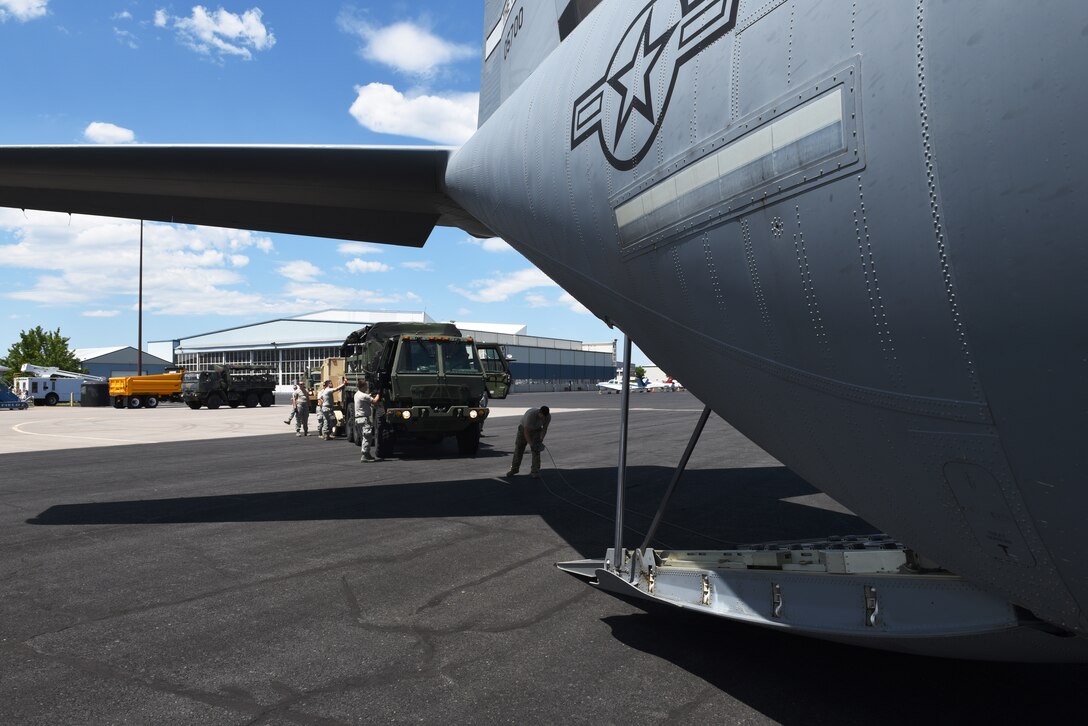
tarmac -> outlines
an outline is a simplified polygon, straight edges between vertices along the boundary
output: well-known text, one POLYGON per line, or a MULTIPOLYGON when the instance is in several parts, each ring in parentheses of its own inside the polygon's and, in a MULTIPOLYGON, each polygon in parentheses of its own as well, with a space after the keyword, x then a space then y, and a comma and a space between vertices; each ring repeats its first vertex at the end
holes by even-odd
MULTIPOLYGON (((958 662, 892 654, 795 637, 682 612, 650 611, 606 595, 555 569, 556 561, 602 556, 613 539, 619 396, 576 393, 515 394, 494 404, 477 457, 459 458, 453 441, 403 446, 392 459, 364 465, 348 442, 297 437, 283 422, 289 407, 192 411, 178 404, 145 411, 56 407, 0 413, 0 724, 262 724, 461 723, 574 724, 774 723, 797 724, 1041 721, 1075 712, 1088 667, 958 662), (518 414, 543 403, 554 410, 541 478, 501 478, 508 468, 518 414)), ((719 549, 741 542, 871 533, 874 529, 778 463, 715 415, 710 418, 658 535, 662 546, 719 549)), ((627 545, 638 544, 703 406, 689 393, 633 394, 628 456, 627 545)))

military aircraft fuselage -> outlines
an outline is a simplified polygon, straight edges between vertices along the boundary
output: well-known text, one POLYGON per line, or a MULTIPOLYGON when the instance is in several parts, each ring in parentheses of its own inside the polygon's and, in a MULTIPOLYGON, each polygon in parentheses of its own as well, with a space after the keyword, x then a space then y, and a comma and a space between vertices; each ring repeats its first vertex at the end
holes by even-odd
MULTIPOLYGON (((451 196, 598 315, 617 326, 718 413, 779 460, 874 524, 955 573, 1069 631, 1088 637, 1088 555, 1082 535, 1088 510, 1085 446, 1088 399, 1087 308, 1080 287, 1088 262, 1079 212, 1088 201, 1082 168, 1088 153, 1082 122, 1088 96, 1088 4, 993 3, 985 0, 850 3, 837 0, 605 0, 538 66, 451 159, 445 180, 451 196)), ((517 38, 498 51, 517 56, 517 38)))

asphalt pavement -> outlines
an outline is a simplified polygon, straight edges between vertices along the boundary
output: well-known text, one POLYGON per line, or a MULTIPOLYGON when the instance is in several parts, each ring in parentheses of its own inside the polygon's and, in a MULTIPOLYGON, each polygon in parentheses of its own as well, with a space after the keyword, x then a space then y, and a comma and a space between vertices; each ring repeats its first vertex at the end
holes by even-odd
MULTIPOLYGON (((619 395, 519 394, 495 405, 478 457, 458 458, 455 443, 409 445, 387 461, 364 465, 348 442, 295 437, 283 423, 287 407, 192 412, 180 407, 137 412, 105 410, 0 413, 0 482, 0 723, 15 724, 668 723, 756 723, 823 724, 1049 720, 1074 708, 1088 667, 970 663, 905 656, 826 643, 678 612, 652 612, 608 596, 555 569, 554 562, 602 555, 613 539, 619 395), (541 479, 506 478, 518 412, 545 403, 555 410, 541 479)), ((817 491, 713 415, 658 536, 662 546, 719 549, 741 542, 874 532, 873 528, 817 491)), ((638 544, 702 407, 686 392, 633 395, 627 500, 629 545, 638 544)))

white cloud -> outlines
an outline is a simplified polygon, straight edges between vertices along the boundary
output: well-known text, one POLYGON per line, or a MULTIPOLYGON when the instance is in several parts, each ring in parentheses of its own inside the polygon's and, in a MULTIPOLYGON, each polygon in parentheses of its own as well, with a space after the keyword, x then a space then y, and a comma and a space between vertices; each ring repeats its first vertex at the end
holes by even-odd
POLYGON ((81 316, 95 318, 110 318, 118 316, 121 312, 118 310, 87 310, 81 313, 81 316))
POLYGON ((131 20, 133 17, 130 12, 126 11, 121 11, 123 12, 117 13, 111 17, 112 19, 119 20, 131 20))
POLYGON ((47 12, 48 0, 0 0, 0 22, 4 22, 10 17, 23 22, 44 16, 47 12))
POLYGON ((386 251, 378 246, 359 242, 346 242, 338 245, 337 250, 340 254, 347 255, 354 255, 381 254, 386 251))
POLYGON ((248 265, 250 261, 249 257, 245 255, 236 254, 229 257, 230 262, 232 266, 237 268, 244 267, 248 265))
MULTIPOLYGON (((20 270, 19 277, 29 285, 1 293, 0 297, 48 305, 81 305, 99 317, 131 302, 137 293, 140 227, 138 222, 89 216, 0 209, 0 234, 15 240, 12 244, 0 244, 0 256, 8 270, 20 270)), ((146 223, 144 229, 144 309, 151 314, 189 315, 206 314, 282 314, 282 300, 235 290, 246 282, 234 268, 241 267, 244 249, 272 249, 268 239, 251 232, 213 228, 146 223)))
POLYGON ((413 293, 398 294, 387 294, 380 291, 343 287, 331 284, 319 283, 308 284, 292 283, 285 288, 285 295, 290 299, 288 305, 295 309, 310 310, 324 308, 343 307, 348 300, 352 306, 383 305, 401 303, 407 300, 419 300, 413 293))
POLYGON ((554 298, 538 293, 529 293, 524 296, 524 300, 531 308, 565 307, 572 312, 589 315, 591 314, 589 310, 568 293, 564 292, 554 298))
POLYGON ((433 270, 433 263, 430 261, 408 261, 400 263, 402 267, 419 271, 429 271, 433 270))
POLYGON ((89 124, 84 131, 85 138, 93 143, 104 144, 126 144, 135 142, 135 134, 132 130, 109 123, 96 121, 89 124))
POLYGON ((457 310, 456 314, 462 318, 466 316, 471 315, 472 310, 464 307, 462 307, 457 310))
POLYGON ((531 294, 526 294, 524 299, 529 306, 534 308, 547 307, 551 307, 553 304, 546 296, 535 293, 529 293, 531 294))
POLYGON ((501 253, 514 251, 512 247, 502 239, 497 237, 482 239, 478 239, 470 237, 464 240, 465 243, 475 245, 481 247, 485 252, 501 253))
POLYGON ((533 267, 510 273, 497 275, 493 278, 472 281, 466 289, 450 285, 449 289, 473 301, 487 303, 504 301, 517 294, 540 287, 557 287, 555 283, 537 268, 533 267))
POLYGON ((278 274, 290 280, 305 283, 315 281, 321 274, 321 269, 309 261, 303 260, 295 260, 281 264, 277 269, 278 274))
POLYGON ((249 60, 253 57, 252 51, 262 51, 271 48, 276 42, 275 37, 262 22, 263 12, 258 8, 252 8, 239 15, 227 11, 221 7, 211 14, 204 6, 193 6, 190 17, 169 16, 165 10, 160 9, 155 12, 154 23, 156 27, 165 28, 172 24, 178 35, 179 40, 193 50, 203 55, 219 57, 234 56, 249 60))
POLYGON ((568 293, 564 292, 559 296, 558 300, 559 304, 565 306, 571 311, 579 314, 592 315, 590 310, 568 293))
POLYGON ((453 43, 438 37, 420 23, 401 21, 385 27, 376 27, 346 12, 342 12, 338 20, 341 29, 358 37, 365 43, 359 52, 365 59, 383 64, 403 73, 422 75, 432 74, 442 66, 462 60, 475 57, 478 51, 473 46, 453 43))
POLYGON ((375 261, 368 261, 356 258, 347 262, 345 266, 349 271, 357 273, 376 272, 386 272, 392 269, 388 264, 375 261))
POLYGON ((134 50, 139 48, 138 40, 134 33, 114 26, 113 31, 118 41, 122 44, 134 50))
POLYGON ((448 93, 444 95, 411 94, 405 95, 392 86, 381 83, 371 83, 364 86, 356 86, 357 97, 349 111, 359 124, 372 131, 421 138, 445 144, 462 144, 475 132, 479 101, 479 93, 448 93))

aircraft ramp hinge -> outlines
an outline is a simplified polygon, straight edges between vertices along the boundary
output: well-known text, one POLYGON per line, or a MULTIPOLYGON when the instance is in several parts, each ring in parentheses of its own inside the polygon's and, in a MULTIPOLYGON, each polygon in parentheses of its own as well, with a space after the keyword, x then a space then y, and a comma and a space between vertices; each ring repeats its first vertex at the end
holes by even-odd
POLYGON ((783 601, 781 587, 778 583, 772 583, 772 607, 771 611, 772 617, 777 619, 782 617, 782 611, 783 601))
POLYGON ((879 605, 876 588, 870 585, 864 585, 864 591, 865 613, 865 625, 868 627, 875 627, 877 618, 879 614, 879 605))
POLYGON ((701 575, 702 585, 702 591, 701 602, 703 606, 710 606, 710 588, 709 577, 706 573, 701 575))

